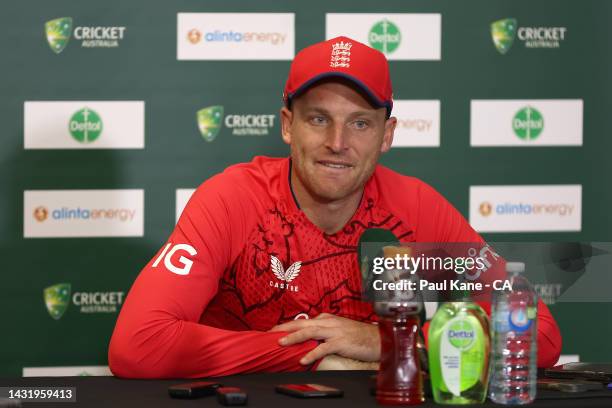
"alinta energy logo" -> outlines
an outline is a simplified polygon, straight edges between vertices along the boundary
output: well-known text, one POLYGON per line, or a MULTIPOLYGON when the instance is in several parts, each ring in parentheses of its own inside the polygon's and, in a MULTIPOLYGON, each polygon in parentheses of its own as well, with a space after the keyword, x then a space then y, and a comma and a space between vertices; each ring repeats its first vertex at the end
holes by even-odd
POLYGON ((33 213, 34 218, 39 222, 44 222, 48 217, 48 212, 47 208, 43 206, 38 206, 40 207, 36 207, 33 213))
POLYGON ((516 18, 505 18, 491 23, 491 34, 494 45, 500 54, 506 54, 512 46, 516 36, 522 42, 526 48, 551 48, 549 49, 559 48, 561 44, 565 39, 567 27, 544 27, 540 26, 524 27, 519 27, 516 18))
POLYGON ((479 212, 483 217, 487 217, 493 214, 500 216, 548 216, 555 215, 561 217, 571 216, 574 212, 575 206, 571 204, 563 203, 539 203, 517 202, 506 202, 495 204, 488 201, 483 201, 479 206, 479 212))
POLYGON ((72 285, 69 283, 59 283, 48 287, 43 290, 43 296, 45 305, 50 316, 55 320, 61 319, 71 304, 79 308, 79 312, 87 314, 100 313, 117 313, 122 305, 124 297, 124 292, 82 292, 80 291, 72 293, 72 285))
POLYGON ((196 116, 198 127, 202 136, 206 141, 211 142, 215 140, 223 126, 232 129, 232 134, 239 136, 263 136, 268 135, 275 122, 275 115, 271 114, 224 114, 225 110, 223 106, 219 105, 215 105, 201 109, 197 112, 196 116))
POLYGON ((207 31, 203 33, 197 29, 193 28, 187 33, 187 37, 190 43, 194 45, 200 43, 201 40, 206 43, 268 43, 275 46, 284 44, 287 38, 287 34, 280 32, 242 32, 231 30, 222 30, 216 29, 212 31, 207 31))
POLYGON ((200 42, 202 37, 202 35, 200 31, 196 29, 192 29, 188 32, 187 37, 188 41, 192 44, 196 44, 200 42))
POLYGON ((385 19, 374 24, 368 35, 368 40, 371 47, 380 51, 387 55, 392 53, 397 50, 401 42, 401 33, 398 27, 392 22, 386 19, 385 19))
POLYGON ((124 39, 126 27, 122 26, 77 26, 73 28, 73 19, 70 17, 61 17, 45 22, 45 32, 48 43, 52 51, 57 54, 61 53, 67 46, 72 35, 77 40, 81 41, 81 47, 86 48, 115 48, 119 46, 121 41, 124 39))
POLYGON ((528 141, 537 139, 540 135, 544 128, 544 119, 541 113, 536 109, 530 106, 527 106, 520 109, 514 116, 512 122, 512 128, 517 137, 523 140, 528 141))
POLYGON ((104 220, 117 220, 123 222, 131 222, 134 218, 136 213, 136 209, 123 208, 91 209, 78 207, 74 208, 65 206, 58 208, 54 208, 49 211, 46 206, 37 206, 32 215, 39 222, 45 222, 51 215, 51 220, 58 221, 104 220))
POLYGON ((479 206, 479 211, 482 216, 486 217, 492 214, 492 206, 490 202, 482 202, 479 206))
POLYGON ((74 113, 70 119, 69 124, 69 131, 73 138, 80 143, 87 144, 93 142, 98 139, 103 129, 103 124, 100 115, 92 109, 86 107, 74 113))

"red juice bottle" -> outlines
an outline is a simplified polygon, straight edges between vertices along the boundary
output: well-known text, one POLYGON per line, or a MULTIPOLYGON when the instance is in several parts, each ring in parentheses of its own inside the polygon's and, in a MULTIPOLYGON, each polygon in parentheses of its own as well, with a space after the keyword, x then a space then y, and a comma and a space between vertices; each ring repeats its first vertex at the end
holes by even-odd
POLYGON ((384 405, 418 405, 424 401, 422 373, 417 348, 417 342, 419 335, 419 316, 405 307, 400 306, 396 308, 388 308, 390 313, 380 317, 378 322, 381 341, 381 352, 380 367, 378 372, 376 397, 379 404, 384 405))

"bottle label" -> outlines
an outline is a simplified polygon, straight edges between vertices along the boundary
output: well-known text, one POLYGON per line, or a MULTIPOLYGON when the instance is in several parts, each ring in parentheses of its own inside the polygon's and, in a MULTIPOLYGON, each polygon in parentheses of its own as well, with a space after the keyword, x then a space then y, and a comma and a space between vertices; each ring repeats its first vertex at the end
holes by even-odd
POLYGON ((484 353, 485 349, 484 332, 477 319, 472 316, 458 316, 448 321, 444 326, 442 333, 440 360, 442 379, 447 389, 455 396, 460 396, 462 392, 474 386, 479 380, 481 376, 485 359, 484 353))
POLYGON ((534 307, 518 307, 514 309, 508 315, 508 323, 511 330, 521 333, 526 331, 529 329, 535 318, 534 307))

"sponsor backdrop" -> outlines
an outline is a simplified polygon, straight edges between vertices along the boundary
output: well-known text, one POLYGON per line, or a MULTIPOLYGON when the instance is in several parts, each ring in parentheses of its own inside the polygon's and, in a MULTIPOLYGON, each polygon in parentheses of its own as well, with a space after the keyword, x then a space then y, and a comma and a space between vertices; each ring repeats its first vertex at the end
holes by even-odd
MULTIPOLYGON (((0 6, 0 49, 0 134, 0 248, 2 257, 0 375, 107 375, 106 349, 117 314, 137 273, 164 243, 191 192, 204 180, 235 163, 249 161, 255 155, 285 156, 289 152, 279 136, 279 111, 283 86, 292 56, 306 45, 339 35, 349 35, 387 54, 393 76, 397 133, 393 148, 381 161, 397 171, 424 179, 449 199, 489 241, 612 241, 612 191, 607 177, 612 171, 610 51, 612 3, 592 0, 589 8, 576 1, 401 1, 311 1, 307 3, 266 1, 155 1, 55 2, 29 1, 0 6)), ((585 360, 612 360, 607 341, 612 334, 611 324, 597 320, 612 313, 609 303, 555 303, 556 286, 538 286, 560 323, 564 340, 563 353, 585 360)))

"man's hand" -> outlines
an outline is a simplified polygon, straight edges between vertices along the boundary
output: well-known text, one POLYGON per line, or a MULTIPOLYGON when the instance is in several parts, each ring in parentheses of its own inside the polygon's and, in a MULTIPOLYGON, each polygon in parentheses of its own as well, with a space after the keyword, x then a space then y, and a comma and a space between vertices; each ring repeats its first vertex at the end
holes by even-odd
POLYGON ((324 357, 318 365, 316 369, 317 371, 338 370, 379 370, 379 362, 365 362, 339 356, 335 354, 331 354, 324 357))
POLYGON ((314 319, 300 319, 278 325, 272 328, 271 331, 285 331, 291 333, 279 339, 279 344, 286 346, 303 342, 312 339, 325 341, 305 355, 299 362, 304 365, 308 365, 321 358, 333 354, 355 360, 366 362, 377 362, 380 358, 380 341, 378 327, 373 324, 360 322, 326 313, 322 313, 314 319))

